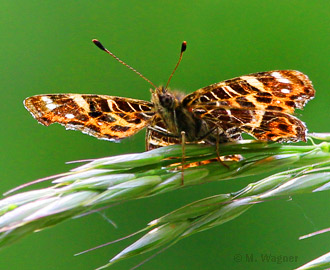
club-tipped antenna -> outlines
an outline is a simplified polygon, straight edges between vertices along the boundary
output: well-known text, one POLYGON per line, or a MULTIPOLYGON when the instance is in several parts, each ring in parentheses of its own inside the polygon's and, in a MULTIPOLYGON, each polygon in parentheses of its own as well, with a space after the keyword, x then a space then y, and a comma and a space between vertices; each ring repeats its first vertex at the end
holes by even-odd
POLYGON ((187 42, 185 41, 183 41, 181 46, 181 50, 179 59, 176 65, 169 78, 165 87, 166 88, 167 88, 172 78, 180 63, 182 59, 183 54, 185 51, 187 46, 187 42))
POLYGON ((122 64, 134 72, 138 75, 143 79, 153 86, 154 88, 158 88, 153 83, 139 72, 124 62, 111 52, 103 46, 99 40, 95 39, 93 39, 92 42, 100 49, 104 51, 110 55, 120 63, 122 64))

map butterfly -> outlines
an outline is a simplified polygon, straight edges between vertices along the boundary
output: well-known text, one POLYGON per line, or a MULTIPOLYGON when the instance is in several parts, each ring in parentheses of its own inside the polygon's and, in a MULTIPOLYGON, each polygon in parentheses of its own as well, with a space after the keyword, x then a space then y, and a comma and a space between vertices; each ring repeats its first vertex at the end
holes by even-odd
POLYGON ((49 94, 32 96, 25 99, 24 104, 26 108, 38 122, 46 126, 55 123, 59 123, 68 129, 77 130, 100 139, 115 141, 131 136, 146 127, 146 150, 174 144, 186 143, 215 144, 239 140, 242 133, 247 133, 259 140, 282 142, 289 142, 306 141, 307 130, 305 124, 293 115, 295 108, 302 109, 307 102, 314 97, 315 91, 309 78, 301 72, 293 70, 278 70, 251 74, 213 84, 186 95, 180 92, 170 91, 167 86, 182 57, 186 47, 186 42, 182 44, 180 58, 166 86, 157 87, 141 74, 122 61, 109 51, 97 40, 92 40, 98 47, 132 70, 153 85, 155 89, 151 91, 151 102, 114 96, 87 94, 49 94))

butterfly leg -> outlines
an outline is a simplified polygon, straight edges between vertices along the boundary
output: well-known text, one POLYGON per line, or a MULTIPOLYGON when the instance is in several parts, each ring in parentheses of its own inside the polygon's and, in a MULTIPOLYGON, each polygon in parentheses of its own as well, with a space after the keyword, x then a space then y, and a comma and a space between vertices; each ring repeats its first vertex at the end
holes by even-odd
POLYGON ((185 132, 183 131, 181 131, 181 136, 182 152, 181 169, 181 185, 184 185, 184 171, 185 155, 185 141, 186 143, 185 132))
POLYGON ((156 132, 160 134, 161 135, 168 137, 177 138, 178 138, 180 137, 176 135, 165 131, 159 129, 151 126, 147 127, 151 130, 156 132))
POLYGON ((229 166, 222 161, 220 155, 220 151, 219 147, 220 143, 220 134, 221 134, 219 130, 219 128, 217 128, 216 144, 216 149, 217 159, 221 165, 227 168, 228 170, 229 168, 229 166))
POLYGON ((208 131, 208 132, 203 135, 199 137, 197 141, 201 141, 206 138, 217 129, 218 130, 219 130, 218 127, 214 126, 216 127, 214 127, 208 131))
POLYGON ((217 131, 216 136, 216 143, 215 141, 216 149, 217 159, 219 163, 223 166, 227 168, 229 168, 229 166, 222 161, 220 155, 220 151, 219 147, 220 143, 220 135, 224 133, 223 131, 219 129, 220 128, 216 126, 209 130, 206 134, 205 134, 201 136, 198 140, 200 141, 206 138, 216 130, 217 131))

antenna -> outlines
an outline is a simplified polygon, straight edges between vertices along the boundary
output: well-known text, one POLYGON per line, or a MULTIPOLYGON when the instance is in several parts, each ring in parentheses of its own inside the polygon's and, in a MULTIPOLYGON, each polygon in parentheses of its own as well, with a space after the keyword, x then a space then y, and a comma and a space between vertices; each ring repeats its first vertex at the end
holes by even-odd
POLYGON ((171 80, 171 78, 172 78, 180 63, 182 59, 183 54, 185 51, 187 46, 187 42, 185 41, 183 41, 181 46, 181 50, 179 59, 176 65, 169 78, 165 87, 166 88, 167 88, 171 80))
POLYGON ((122 64, 134 72, 138 75, 143 79, 153 86, 154 88, 158 88, 153 83, 139 72, 124 62, 111 52, 103 46, 99 40, 95 39, 93 39, 92 42, 100 49, 104 51, 110 55, 120 63, 122 64))

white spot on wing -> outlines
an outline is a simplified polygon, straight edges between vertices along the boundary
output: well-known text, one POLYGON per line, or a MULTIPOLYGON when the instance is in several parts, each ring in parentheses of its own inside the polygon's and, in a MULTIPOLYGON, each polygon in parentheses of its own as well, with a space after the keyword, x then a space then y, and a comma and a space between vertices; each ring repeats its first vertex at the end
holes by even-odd
POLYGON ((45 105, 47 108, 48 109, 51 111, 58 107, 60 105, 58 105, 54 103, 46 103, 46 105, 45 105))
POLYGON ((279 82, 284 83, 291 83, 290 80, 289 80, 285 78, 281 78, 283 79, 278 79, 279 82))
POLYGON ((278 72, 272 72, 271 75, 276 78, 282 78, 281 74, 278 72))
POLYGON ((281 89, 281 92, 285 94, 289 94, 291 91, 288 89, 281 89))
POLYGON ((53 103, 53 100, 50 98, 46 96, 42 96, 41 99, 42 100, 47 104, 49 104, 53 103))
POLYGON ((51 111, 58 107, 59 105, 55 103, 54 102, 52 99, 47 96, 41 96, 41 99, 44 103, 45 101, 45 107, 51 111))
POLYGON ((290 80, 289 80, 285 78, 278 72, 272 72, 271 75, 276 78, 279 82, 284 83, 291 83, 290 80))
POLYGON ((65 117, 69 119, 75 118, 76 117, 72 114, 66 114, 65 117))

